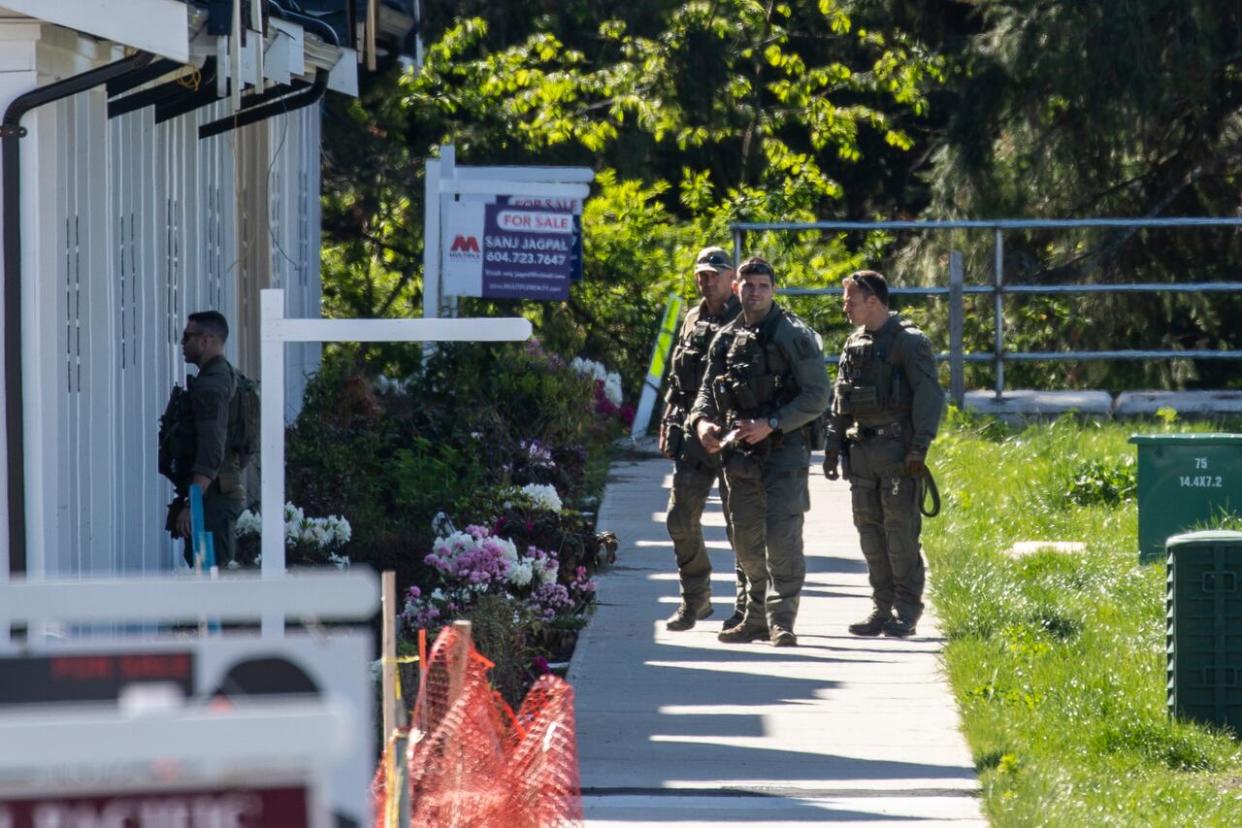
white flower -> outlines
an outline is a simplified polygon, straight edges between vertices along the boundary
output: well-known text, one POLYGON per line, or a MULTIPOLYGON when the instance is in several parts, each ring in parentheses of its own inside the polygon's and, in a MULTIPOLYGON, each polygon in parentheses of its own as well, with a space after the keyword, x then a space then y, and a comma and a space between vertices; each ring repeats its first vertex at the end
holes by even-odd
POLYGON ((530 584, 534 574, 532 563, 528 560, 509 568, 508 579, 513 585, 521 587, 530 584))
POLYGON ((563 504, 554 486, 547 484, 537 484, 531 483, 522 487, 521 492, 532 501, 535 507, 558 513, 562 510, 563 504))
POLYGON ((554 559, 550 558, 544 558, 537 572, 540 584, 556 583, 559 567, 558 562, 554 559))
POLYGON ((331 538, 332 542, 337 545, 342 545, 348 543, 352 536, 352 528, 348 520, 342 516, 331 516, 325 518, 331 538))
POLYGON ((607 372, 605 367, 601 364, 597 362, 579 357, 575 357, 570 364, 570 368, 576 373, 593 379, 602 381, 606 379, 607 372))
POLYGON ((404 395, 408 393, 411 382, 410 378, 402 379, 397 379, 391 378, 386 375, 380 374, 375 381, 375 387, 377 392, 381 394, 399 395, 404 395))
POLYGON ((449 517, 441 510, 432 518, 431 527, 434 534, 439 537, 444 537, 452 534, 457 531, 449 517))
POLYGON ((235 536, 240 538, 250 535, 261 535, 261 518, 259 514, 247 509, 241 513, 238 518, 235 527, 235 536))
MULTIPOLYGON (((285 521, 284 534, 286 545, 308 543, 322 550, 343 546, 352 538, 352 528, 345 517, 333 515, 322 518, 306 518, 303 510, 291 503, 286 503, 283 512, 285 521)), ((261 514, 247 509, 239 516, 235 531, 238 537, 261 534, 262 524, 261 514)), ((342 568, 340 563, 333 558, 332 562, 342 568)), ((346 568, 349 560, 342 558, 346 568)))
POLYGON ((621 385, 621 378, 619 374, 615 372, 609 372, 604 382, 604 391, 607 398, 613 405, 620 406, 623 400, 621 385))
POLYGON ((346 556, 341 556, 334 553, 330 553, 328 561, 341 570, 349 569, 351 562, 350 558, 346 556))

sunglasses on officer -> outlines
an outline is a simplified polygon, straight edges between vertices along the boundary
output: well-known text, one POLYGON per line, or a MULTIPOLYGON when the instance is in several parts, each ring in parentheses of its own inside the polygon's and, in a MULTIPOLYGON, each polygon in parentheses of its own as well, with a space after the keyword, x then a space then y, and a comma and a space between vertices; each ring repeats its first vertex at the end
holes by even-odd
POLYGON ((732 264, 722 253, 714 252, 696 259, 696 265, 709 265, 714 267, 732 269, 732 264))

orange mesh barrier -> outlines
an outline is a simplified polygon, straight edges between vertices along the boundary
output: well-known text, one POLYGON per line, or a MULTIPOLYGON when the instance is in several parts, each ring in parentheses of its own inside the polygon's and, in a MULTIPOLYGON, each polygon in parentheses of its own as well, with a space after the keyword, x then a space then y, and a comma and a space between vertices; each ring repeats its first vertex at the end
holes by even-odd
MULTIPOLYGON (((583 821, 573 711, 573 690, 567 682, 555 676, 542 676, 531 689, 516 715, 490 686, 486 675, 492 664, 474 649, 464 628, 448 627, 441 632, 423 665, 406 756, 409 825, 442 828, 532 828, 581 825, 583 821)), ((392 827, 397 809, 392 799, 396 785, 388 777, 383 760, 372 785, 376 810, 375 828, 392 827)))

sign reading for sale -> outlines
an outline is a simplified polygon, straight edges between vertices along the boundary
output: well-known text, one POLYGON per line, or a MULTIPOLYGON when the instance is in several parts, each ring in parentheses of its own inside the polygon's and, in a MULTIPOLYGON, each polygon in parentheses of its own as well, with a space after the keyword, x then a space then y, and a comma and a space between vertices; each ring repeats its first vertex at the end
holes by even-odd
POLYGON ((572 210, 502 204, 457 203, 450 206, 446 223, 444 263, 445 294, 477 297, 552 300, 565 300, 574 266, 576 223, 572 210))

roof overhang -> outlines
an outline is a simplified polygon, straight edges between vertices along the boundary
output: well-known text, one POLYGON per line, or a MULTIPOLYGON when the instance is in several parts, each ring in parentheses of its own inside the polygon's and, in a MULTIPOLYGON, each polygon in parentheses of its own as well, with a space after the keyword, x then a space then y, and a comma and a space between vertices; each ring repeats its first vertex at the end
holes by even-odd
POLYGON ((183 63, 190 62, 190 44, 189 7, 179 0, 71 0, 0 0, 0 13, 6 10, 67 28, 183 63))

